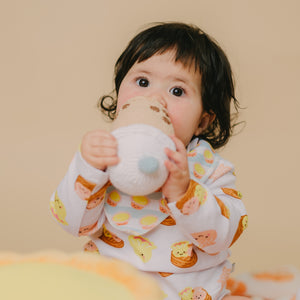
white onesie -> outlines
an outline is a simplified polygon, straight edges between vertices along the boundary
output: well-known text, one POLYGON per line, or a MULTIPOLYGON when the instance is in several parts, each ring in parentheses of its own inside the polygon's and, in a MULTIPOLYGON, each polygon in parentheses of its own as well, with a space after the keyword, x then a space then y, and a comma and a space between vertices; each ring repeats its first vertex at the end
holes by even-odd
POLYGON ((184 197, 177 202, 167 203, 160 191, 144 196, 130 196, 119 191, 110 184, 107 173, 94 168, 82 159, 81 154, 77 152, 71 163, 67 173, 52 196, 50 206, 52 214, 62 227, 75 236, 91 236, 91 241, 85 245, 85 251, 92 251, 129 262, 140 270, 150 273, 156 278, 163 290, 168 300, 183 299, 220 299, 227 293, 226 286, 226 281, 232 269, 231 263, 227 260, 230 255, 229 247, 235 242, 247 226, 247 214, 239 192, 235 188, 235 177, 233 165, 220 157, 205 140, 193 140, 187 148, 190 173, 190 185, 184 197))

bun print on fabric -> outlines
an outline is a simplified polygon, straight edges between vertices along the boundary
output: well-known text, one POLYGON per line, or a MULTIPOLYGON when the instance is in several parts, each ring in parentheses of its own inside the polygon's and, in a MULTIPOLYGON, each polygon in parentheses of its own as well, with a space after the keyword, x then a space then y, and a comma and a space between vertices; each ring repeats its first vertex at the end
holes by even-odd
POLYGON ((188 268, 194 266, 197 262, 198 258, 196 253, 193 248, 193 246, 190 242, 186 241, 183 241, 172 244, 171 247, 172 251, 171 252, 171 263, 176 266, 180 268, 188 268))
POLYGON ((136 97, 127 101, 120 110, 112 125, 112 134, 116 137, 118 144, 118 154, 120 161, 118 165, 108 167, 109 178, 111 182, 118 190, 129 195, 139 196, 151 194, 159 189, 164 183, 168 176, 168 172, 164 164, 167 157, 164 150, 167 147, 175 151, 175 145, 170 136, 174 134, 174 130, 166 109, 159 101, 143 97, 136 97))

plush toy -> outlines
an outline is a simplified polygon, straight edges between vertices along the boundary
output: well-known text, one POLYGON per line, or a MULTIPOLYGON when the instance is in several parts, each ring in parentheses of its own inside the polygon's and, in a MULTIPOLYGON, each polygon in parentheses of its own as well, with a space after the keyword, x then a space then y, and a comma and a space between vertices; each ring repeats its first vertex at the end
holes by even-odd
POLYGON ((127 263, 114 259, 103 257, 97 253, 93 254, 89 252, 68 254, 54 251, 28 254, 20 254, 9 252, 6 253, 0 252, 0 299, 49 300, 58 299, 71 300, 94 299, 102 300, 107 299, 138 300, 162 300, 164 296, 154 279, 144 273, 142 273, 127 263))
POLYGON ((163 185, 168 176, 168 172, 164 164, 167 157, 163 149, 167 147, 175 151, 176 147, 170 136, 175 133, 168 114, 164 106, 158 101, 141 97, 137 97, 127 101, 120 110, 112 126, 112 133, 116 138, 118 142, 118 155, 121 161, 116 166, 112 166, 108 168, 109 177, 111 182, 116 188, 125 193, 131 195, 146 195, 156 191, 163 185))

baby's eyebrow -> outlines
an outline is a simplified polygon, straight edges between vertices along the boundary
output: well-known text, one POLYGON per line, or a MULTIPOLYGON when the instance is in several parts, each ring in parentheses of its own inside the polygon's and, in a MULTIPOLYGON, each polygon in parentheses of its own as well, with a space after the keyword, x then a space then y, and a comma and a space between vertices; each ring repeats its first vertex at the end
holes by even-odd
POLYGON ((149 75, 153 74, 152 73, 152 72, 146 69, 137 67, 133 70, 132 68, 132 72, 135 73, 141 73, 149 75))
POLYGON ((173 80, 178 81, 183 83, 188 84, 188 80, 187 80, 184 78, 178 77, 174 77, 173 80))
POLYGON ((174 76, 176 77, 171 78, 175 81, 177 81, 182 83, 186 85, 191 88, 194 92, 196 91, 194 86, 189 82, 191 81, 183 77, 174 76))

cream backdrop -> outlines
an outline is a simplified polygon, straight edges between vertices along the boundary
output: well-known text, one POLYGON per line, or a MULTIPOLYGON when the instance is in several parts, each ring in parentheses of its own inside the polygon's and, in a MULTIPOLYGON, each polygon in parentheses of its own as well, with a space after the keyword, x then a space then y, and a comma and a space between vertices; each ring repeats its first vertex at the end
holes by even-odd
POLYGON ((300 93, 299 88, 300 53, 299 31, 300 25, 299 13, 300 1, 254 0, 206 0, 117 1, 91 0, 26 0, 0 0, 0 19, 1 43, 0 50, 1 140, 0 155, 1 159, 0 174, 1 178, 0 251, 8 250, 26 253, 46 249, 60 249, 68 252, 79 251, 86 240, 72 237, 66 233, 50 218, 48 199, 64 175, 83 134, 89 130, 107 126, 96 108, 97 97, 112 90, 113 64, 130 39, 147 23, 158 21, 182 21, 196 24, 212 35, 224 49, 229 57, 235 74, 238 100, 244 108, 239 119, 247 123, 242 132, 234 137, 221 154, 234 163, 237 170, 238 186, 243 193, 249 216, 249 227, 246 233, 232 249, 238 272, 285 264, 293 264, 300 267, 300 238, 299 157, 300 153, 299 132, 300 93))

